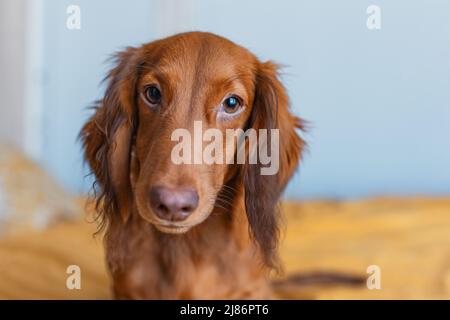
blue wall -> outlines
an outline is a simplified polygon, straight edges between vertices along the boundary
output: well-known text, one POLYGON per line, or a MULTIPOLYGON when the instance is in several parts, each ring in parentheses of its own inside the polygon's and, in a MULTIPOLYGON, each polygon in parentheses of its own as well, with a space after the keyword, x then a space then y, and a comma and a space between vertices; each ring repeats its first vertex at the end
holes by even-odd
MULTIPOLYGON (((295 112, 310 122, 310 130, 306 137, 310 146, 299 173, 288 188, 287 197, 307 197, 348 198, 384 194, 404 195, 417 194, 450 194, 450 18, 450 0, 413 1, 400 0, 392 1, 326 1, 322 0, 298 1, 191 1, 194 15, 189 24, 178 26, 179 31, 194 29, 210 31, 226 36, 250 49, 263 59, 272 59, 286 65, 283 79, 289 90, 295 112), (366 8, 371 4, 380 5, 382 12, 382 30, 371 31, 366 28, 366 8)), ((156 36, 155 23, 158 11, 154 1, 87 1, 46 1, 45 63, 47 79, 44 91, 45 121, 45 165, 66 185, 75 191, 87 190, 81 171, 80 147, 74 143, 77 133, 88 113, 84 108, 101 95, 99 83, 107 68, 103 61, 118 48, 151 40, 156 36), (70 31, 65 28, 65 7, 73 3, 82 5, 82 30, 70 31)))

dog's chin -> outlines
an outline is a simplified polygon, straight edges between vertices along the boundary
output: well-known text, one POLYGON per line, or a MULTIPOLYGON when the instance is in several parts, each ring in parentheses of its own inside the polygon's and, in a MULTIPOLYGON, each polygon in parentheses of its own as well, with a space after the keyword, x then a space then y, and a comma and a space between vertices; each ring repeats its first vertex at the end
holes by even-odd
POLYGON ((190 230, 191 228, 191 226, 183 226, 169 225, 153 224, 157 230, 163 233, 170 234, 183 234, 190 230))
POLYGON ((186 233, 191 229, 203 223, 210 215, 211 210, 207 211, 208 213, 200 216, 195 219, 191 219, 190 221, 183 221, 183 223, 170 222, 166 221, 162 221, 158 219, 152 214, 140 214, 142 218, 154 226, 155 229, 162 233, 169 234, 182 234, 186 233))

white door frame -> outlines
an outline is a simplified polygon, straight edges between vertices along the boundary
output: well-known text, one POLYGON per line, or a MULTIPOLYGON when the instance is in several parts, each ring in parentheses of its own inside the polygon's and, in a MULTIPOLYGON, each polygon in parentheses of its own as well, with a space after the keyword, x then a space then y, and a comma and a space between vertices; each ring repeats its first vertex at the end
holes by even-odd
POLYGON ((43 35, 44 29, 43 25, 44 21, 43 16, 44 11, 43 4, 43 0, 26 0, 26 18, 25 39, 24 86, 25 90, 24 101, 24 135, 23 149, 29 156, 37 160, 41 159, 43 143, 43 105, 42 107, 43 99, 42 95, 44 78, 43 73, 43 35))
POLYGON ((2 46, 0 54, 0 66, 2 74, 0 93, 2 97, 2 103, 0 107, 0 130, 1 140, 14 145, 35 159, 39 159, 41 155, 42 139, 41 123, 42 115, 42 59, 43 21, 42 17, 43 11, 43 0, 9 0, 0 2, 0 42, 2 46))

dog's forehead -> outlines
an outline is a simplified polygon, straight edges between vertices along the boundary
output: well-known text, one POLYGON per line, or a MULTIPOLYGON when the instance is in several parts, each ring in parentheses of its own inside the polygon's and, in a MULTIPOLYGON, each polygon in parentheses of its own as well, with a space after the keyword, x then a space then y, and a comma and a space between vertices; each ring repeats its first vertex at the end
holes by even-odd
POLYGON ((228 76, 232 77, 236 74, 253 74, 256 59, 254 55, 244 48, 224 38, 213 34, 201 32, 191 32, 156 41, 146 46, 147 56, 147 63, 157 68, 164 73, 176 73, 179 75, 202 77, 213 77, 217 75, 228 76))

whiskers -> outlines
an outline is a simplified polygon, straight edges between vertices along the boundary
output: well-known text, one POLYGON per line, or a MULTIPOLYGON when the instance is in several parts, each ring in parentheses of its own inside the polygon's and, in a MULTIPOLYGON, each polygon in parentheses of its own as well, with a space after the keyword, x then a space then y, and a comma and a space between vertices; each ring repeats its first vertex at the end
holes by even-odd
POLYGON ((226 211, 230 211, 233 206, 235 195, 237 191, 235 188, 228 185, 223 185, 222 189, 221 189, 216 198, 216 200, 214 204, 214 208, 220 209, 226 211))

